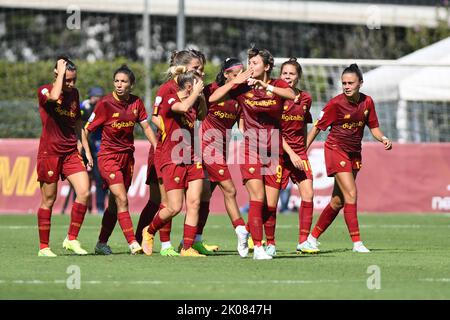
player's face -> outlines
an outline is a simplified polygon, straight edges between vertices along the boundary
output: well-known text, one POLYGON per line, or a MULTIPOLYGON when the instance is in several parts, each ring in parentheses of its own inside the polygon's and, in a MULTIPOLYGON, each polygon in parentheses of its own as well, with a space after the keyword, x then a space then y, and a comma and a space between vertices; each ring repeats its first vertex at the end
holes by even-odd
POLYGON ((343 93, 348 97, 352 97, 359 93, 359 90, 362 84, 362 80, 361 82, 358 77, 355 73, 344 73, 341 78, 343 91, 343 93))
POLYGON ((239 66, 234 68, 233 69, 228 71, 224 73, 224 78, 225 76, 226 80, 225 82, 227 83, 237 77, 238 74, 243 70, 243 66, 239 66))
POLYGON ((197 71, 199 75, 201 75, 203 79, 204 73, 204 66, 200 60, 195 58, 193 59, 192 59, 190 63, 186 66, 188 71, 197 71))
POLYGON ((268 70, 270 66, 265 66, 262 58, 260 55, 256 55, 249 60, 249 69, 250 67, 253 71, 252 76, 254 78, 263 78, 265 74, 268 70))
POLYGON ((122 97, 127 96, 130 92, 132 87, 128 75, 123 73, 117 73, 114 79, 114 85, 116 94, 120 97, 122 97))
POLYGON ((297 84, 299 80, 299 75, 298 75, 296 67, 290 64, 286 64, 281 71, 280 78, 281 79, 287 82, 290 86, 291 87, 296 87, 297 84))
POLYGON ((70 92, 75 86, 77 78, 77 74, 76 71, 71 71, 67 70, 65 74, 65 76, 63 84, 63 91, 67 91, 70 92))

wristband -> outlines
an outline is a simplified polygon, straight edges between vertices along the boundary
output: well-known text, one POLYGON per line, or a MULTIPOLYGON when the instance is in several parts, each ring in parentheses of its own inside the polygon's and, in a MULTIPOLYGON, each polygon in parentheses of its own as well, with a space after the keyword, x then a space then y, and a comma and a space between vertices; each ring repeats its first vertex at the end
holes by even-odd
POLYGON ((268 85, 266 89, 268 92, 273 92, 274 88, 274 86, 272 85, 268 85))

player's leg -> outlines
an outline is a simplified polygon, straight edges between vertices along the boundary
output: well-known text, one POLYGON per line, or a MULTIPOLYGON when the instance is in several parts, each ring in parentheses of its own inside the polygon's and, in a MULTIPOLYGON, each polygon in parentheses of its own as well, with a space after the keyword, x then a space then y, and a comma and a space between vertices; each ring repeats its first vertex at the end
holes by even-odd
POLYGON ((263 216, 263 220, 264 230, 265 231, 267 244, 266 249, 266 253, 271 256, 276 256, 276 243, 275 239, 276 219, 277 206, 279 198, 280 189, 267 185, 265 187, 266 200, 266 204, 264 208, 263 216))
POLYGON ((81 171, 68 176, 67 179, 73 187, 75 191, 76 198, 72 206, 71 215, 71 219, 69 228, 67 236, 63 243, 63 247, 67 250, 73 251, 75 253, 81 255, 86 255, 87 251, 82 248, 77 238, 87 210, 87 201, 89 200, 90 192, 89 188, 90 186, 90 180, 87 171, 81 171))
POLYGON ((117 222, 117 208, 114 195, 109 191, 108 201, 108 205, 104 212, 102 217, 101 228, 99 236, 98 241, 95 247, 95 254, 108 255, 112 254, 112 250, 107 243, 114 229, 117 222))
POLYGON ((41 199, 41 203, 37 214, 38 220, 39 241, 40 241, 38 256, 51 257, 57 257, 51 250, 49 246, 49 242, 51 223, 52 208, 56 199, 57 191, 57 182, 52 183, 40 182, 41 199))
POLYGON ((149 189, 149 198, 145 206, 141 212, 138 223, 136 229, 135 236, 136 240, 140 243, 142 242, 142 231, 144 227, 149 225, 152 220, 159 209, 159 205, 161 202, 161 196, 159 188, 157 181, 148 181, 149 189))
POLYGON ((296 183, 297 184, 301 198, 301 204, 299 210, 299 239, 297 247, 297 252, 310 253, 316 253, 320 250, 313 244, 307 241, 311 228, 313 216, 313 183, 312 179, 304 179, 296 183))

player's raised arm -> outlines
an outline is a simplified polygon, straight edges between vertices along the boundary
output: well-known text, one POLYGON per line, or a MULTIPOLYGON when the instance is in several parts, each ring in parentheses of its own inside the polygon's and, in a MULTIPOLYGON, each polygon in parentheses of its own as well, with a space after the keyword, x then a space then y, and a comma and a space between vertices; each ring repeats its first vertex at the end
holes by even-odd
POLYGON ((225 98, 227 94, 234 86, 245 83, 251 76, 253 72, 252 68, 247 70, 238 74, 233 80, 226 83, 222 86, 215 90, 213 94, 209 97, 209 102, 212 103, 221 101, 225 98))

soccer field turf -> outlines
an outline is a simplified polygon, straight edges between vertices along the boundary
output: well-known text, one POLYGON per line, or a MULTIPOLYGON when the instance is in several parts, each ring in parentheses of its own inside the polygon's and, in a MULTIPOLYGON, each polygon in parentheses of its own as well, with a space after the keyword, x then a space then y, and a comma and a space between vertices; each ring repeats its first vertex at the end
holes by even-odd
MULTIPOLYGON (((204 237, 208 243, 220 245, 221 249, 218 255, 204 258, 161 257, 159 253, 159 236, 156 243, 154 256, 130 256, 125 239, 118 224, 110 240, 110 244, 115 254, 111 256, 73 256, 64 251, 62 244, 69 222, 69 216, 53 216, 50 245, 59 258, 37 258, 38 236, 35 216, 0 216, 0 299, 344 299, 450 299, 450 215, 360 215, 361 232, 365 245, 373 251, 368 254, 353 253, 346 226, 341 215, 321 238, 321 253, 317 255, 295 255, 298 229, 297 215, 279 215, 277 222, 277 257, 270 261, 254 261, 251 257, 241 260, 236 251, 236 237, 227 216, 211 215, 206 226, 204 237), (68 267, 74 265, 80 267, 81 289, 69 289, 66 282, 71 275, 67 273, 68 267), (375 284, 373 272, 379 266, 381 289, 369 289, 367 284, 375 284)), ((98 235, 101 217, 87 215, 79 237, 83 247, 92 253, 98 235)), ((182 215, 174 220, 172 232, 172 244, 178 244, 182 235, 182 215)), ((138 216, 133 216, 135 227, 138 216)))

